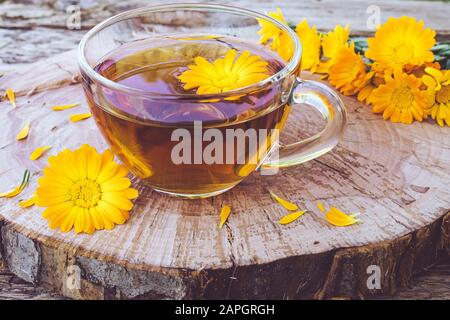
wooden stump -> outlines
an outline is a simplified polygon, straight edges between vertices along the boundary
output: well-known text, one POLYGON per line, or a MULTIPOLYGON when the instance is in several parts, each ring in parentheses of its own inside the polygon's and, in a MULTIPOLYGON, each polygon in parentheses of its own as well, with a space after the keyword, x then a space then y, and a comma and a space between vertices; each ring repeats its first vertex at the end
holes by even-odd
MULTIPOLYGON (((264 298, 287 299, 345 297, 368 297, 391 293, 400 285, 407 284, 413 274, 434 263, 439 254, 450 251, 450 129, 427 122, 410 125, 392 124, 371 113, 369 107, 344 96, 349 118, 343 141, 331 152, 315 160, 293 168, 282 170, 275 176, 261 176, 256 172, 237 187, 220 196, 201 200, 182 200, 161 195, 133 180, 140 193, 129 222, 110 231, 99 231, 91 235, 78 235, 50 230, 41 214, 42 208, 20 209, 18 200, 31 196, 36 187, 37 179, 46 163, 46 156, 36 162, 28 160, 29 155, 37 146, 52 145, 51 153, 88 143, 103 151, 107 146, 99 133, 92 118, 78 123, 70 123, 69 115, 88 111, 79 80, 74 51, 34 64, 26 71, 0 77, 0 91, 12 86, 18 94, 16 110, 6 101, 0 102, 0 179, 1 192, 17 184, 25 168, 32 170, 31 183, 19 197, 0 200, 1 255, 12 272, 28 281, 52 287, 66 296, 76 298, 166 298, 183 299, 264 298), (315 206, 318 200, 352 213, 361 212, 361 224, 343 228, 334 227, 328 224, 315 206), (277 222, 286 212, 269 197, 268 189, 308 209, 308 213, 292 224, 281 226, 277 222), (374 264, 381 272, 381 289, 368 289, 367 282, 374 264), (218 229, 220 207, 225 203, 234 209, 224 229, 218 229), (14 136, 28 119, 31 123, 30 136, 19 143, 14 136), (51 111, 51 105, 81 102, 82 106, 61 112, 51 111)), ((283 135, 286 141, 315 133, 319 127, 312 112, 292 112, 283 135)))

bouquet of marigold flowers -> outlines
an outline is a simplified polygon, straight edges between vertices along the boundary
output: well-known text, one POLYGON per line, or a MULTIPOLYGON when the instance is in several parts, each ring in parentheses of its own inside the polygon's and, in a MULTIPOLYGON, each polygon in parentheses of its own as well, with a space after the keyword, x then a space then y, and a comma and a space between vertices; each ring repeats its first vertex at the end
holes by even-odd
MULTIPOLYGON (((389 18, 386 23, 379 27, 372 38, 365 40, 349 38, 349 26, 336 26, 334 30, 325 34, 318 32, 315 26, 310 27, 305 19, 294 27, 301 41, 303 52, 301 69, 320 74, 344 95, 356 96, 358 100, 371 105, 373 113, 381 113, 384 119, 407 124, 431 117, 441 126, 450 126, 450 70, 441 70, 441 66, 434 52, 444 49, 450 52, 450 46, 442 45, 436 46, 435 31, 424 27, 424 22, 411 17, 389 18)), ((273 30, 260 21, 261 27, 259 33, 262 43, 269 44, 273 50, 277 51, 283 59, 289 60, 292 54, 291 44, 281 30, 273 30)), ((272 17, 288 25, 279 7, 276 12, 268 13, 272 17)))

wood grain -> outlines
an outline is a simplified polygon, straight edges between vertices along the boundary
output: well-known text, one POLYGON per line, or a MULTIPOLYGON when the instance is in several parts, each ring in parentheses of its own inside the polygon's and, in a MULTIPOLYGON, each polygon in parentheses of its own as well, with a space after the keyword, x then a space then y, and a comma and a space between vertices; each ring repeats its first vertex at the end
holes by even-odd
MULTIPOLYGON (((33 283, 45 283, 70 298, 272 298, 281 299, 351 297, 370 297, 394 292, 399 286, 409 283, 413 274, 434 263, 438 256, 449 251, 450 237, 449 191, 450 171, 450 142, 447 138, 449 128, 442 128, 430 122, 418 123, 408 126, 386 122, 352 98, 344 97, 349 113, 348 127, 340 145, 332 152, 306 164, 281 171, 277 176, 261 176, 254 174, 234 189, 218 197, 194 201, 175 199, 160 195, 134 181, 140 192, 129 223, 111 230, 88 235, 63 234, 49 229, 38 208, 20 209, 17 205, 18 199, 30 196, 46 160, 28 161, 28 155, 37 145, 53 145, 52 152, 88 143, 102 150, 107 147, 98 132, 93 118, 73 125, 68 119, 71 113, 88 111, 76 73, 74 51, 31 66, 28 70, 7 75, 0 80, 0 91, 14 83, 18 91, 17 108, 13 110, 6 101, 0 103, 0 121, 4 132, 0 138, 1 186, 15 185, 26 167, 32 171, 31 185, 16 199, 0 199, 2 224, 1 228, 3 256, 12 272, 33 283), (329 226, 315 206, 318 200, 352 213, 361 212, 362 224, 344 228, 329 226), (276 223, 285 213, 270 197, 269 189, 309 210, 297 223, 282 226, 276 223), (380 266, 383 276, 381 290, 369 290, 366 285, 368 268, 371 264, 380 266), (67 290, 67 275, 75 266, 81 270, 81 288, 67 290), (27 120, 32 121, 30 134, 26 141, 18 142, 13 139, 20 124, 27 120), (225 228, 218 229, 220 207, 225 202, 234 209, 225 228), (50 105, 82 102, 76 111, 52 112, 50 105)), ((293 112, 288 122, 284 137, 287 141, 316 131, 319 126, 312 113, 293 112)))
MULTIPOLYGON (((92 0, 79 2, 81 17, 80 30, 72 30, 67 28, 67 21, 70 21, 70 6, 75 2, 68 0, 13 0, 0 3, 0 72, 9 71, 12 63, 16 69, 21 65, 36 61, 75 48, 85 31, 105 19, 125 10, 153 4, 167 3, 166 1, 156 0, 149 1, 145 0, 118 1, 110 0, 92 0)), ((436 30, 440 39, 450 39, 450 23, 448 18, 449 4, 436 1, 387 1, 355 0, 342 2, 337 0, 304 0, 300 1, 272 0, 259 1, 247 0, 224 0, 219 3, 239 6, 261 12, 267 12, 272 11, 278 6, 282 8, 289 22, 296 23, 305 18, 311 23, 316 25, 320 31, 328 31, 334 28, 336 24, 350 24, 352 35, 371 35, 374 31, 367 28, 368 6, 377 6, 380 10, 381 22, 385 21, 391 16, 397 17, 405 15, 413 16, 424 20, 426 26, 436 30)), ((170 2, 185 2, 182 0, 173 0, 170 2)), ((209 2, 204 0, 197 0, 201 2, 209 2)))

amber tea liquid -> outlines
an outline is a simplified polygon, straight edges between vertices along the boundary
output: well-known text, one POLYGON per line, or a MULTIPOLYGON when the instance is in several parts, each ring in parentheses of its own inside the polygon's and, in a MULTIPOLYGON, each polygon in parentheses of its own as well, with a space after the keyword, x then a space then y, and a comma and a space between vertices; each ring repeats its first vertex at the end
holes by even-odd
MULTIPOLYGON (((165 36, 132 42, 125 45, 107 55, 95 68, 98 73, 111 80, 127 87, 141 90, 150 94, 146 95, 133 90, 127 91, 114 90, 96 85, 94 96, 91 86, 85 85, 85 89, 92 112, 101 131, 113 150, 134 174, 155 189, 167 193, 197 197, 212 195, 226 190, 237 184, 253 171, 273 147, 271 129, 281 129, 288 115, 289 107, 281 104, 279 95, 282 91, 273 84, 231 99, 212 99, 208 100, 190 99, 185 94, 195 94, 195 88, 187 92, 177 77, 192 63, 195 57, 201 56, 211 61, 224 57, 228 50, 235 49, 239 54, 246 50, 260 57, 269 63, 268 68, 270 74, 275 74, 284 67, 284 63, 278 55, 270 50, 259 45, 240 41, 236 38, 199 35, 186 37, 165 36), (219 130, 225 138, 227 129, 238 130, 267 130, 266 142, 258 145, 258 153, 246 143, 244 149, 236 143, 231 150, 223 140, 223 157, 233 149, 235 157, 245 154, 245 162, 240 161, 217 163, 174 163, 172 150, 180 142, 171 140, 174 130, 182 128, 188 130, 194 138, 194 121, 201 121, 203 132, 211 128, 219 130), (171 94, 166 99, 163 94, 171 94)), ((206 148, 211 141, 201 141, 201 147, 206 148)), ((194 149, 190 156, 194 159, 194 149)))

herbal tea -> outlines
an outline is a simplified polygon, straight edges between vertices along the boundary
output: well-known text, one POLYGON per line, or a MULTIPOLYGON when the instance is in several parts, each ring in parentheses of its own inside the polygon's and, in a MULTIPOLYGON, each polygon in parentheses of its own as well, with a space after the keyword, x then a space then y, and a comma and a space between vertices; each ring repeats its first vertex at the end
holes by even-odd
MULTIPOLYGON (((89 86, 85 86, 89 104, 99 127, 112 149, 135 175, 157 190, 168 193, 196 196, 209 195, 229 189, 255 170, 274 145, 273 141, 274 129, 282 129, 290 108, 282 102, 280 88, 273 84, 264 85, 243 94, 222 99, 198 99, 196 88, 186 89, 179 76, 194 63, 195 57, 202 57, 211 62, 224 57, 233 48, 238 56, 247 51, 267 62, 267 78, 284 68, 284 62, 276 53, 259 45, 229 37, 199 35, 186 37, 165 36, 146 39, 126 44, 104 57, 94 69, 101 75, 125 87, 125 90, 114 90, 97 85, 94 95, 89 86), (254 148, 252 141, 255 136, 259 143, 254 148)), ((224 76, 217 81, 231 84, 237 79, 228 79, 224 76)))

